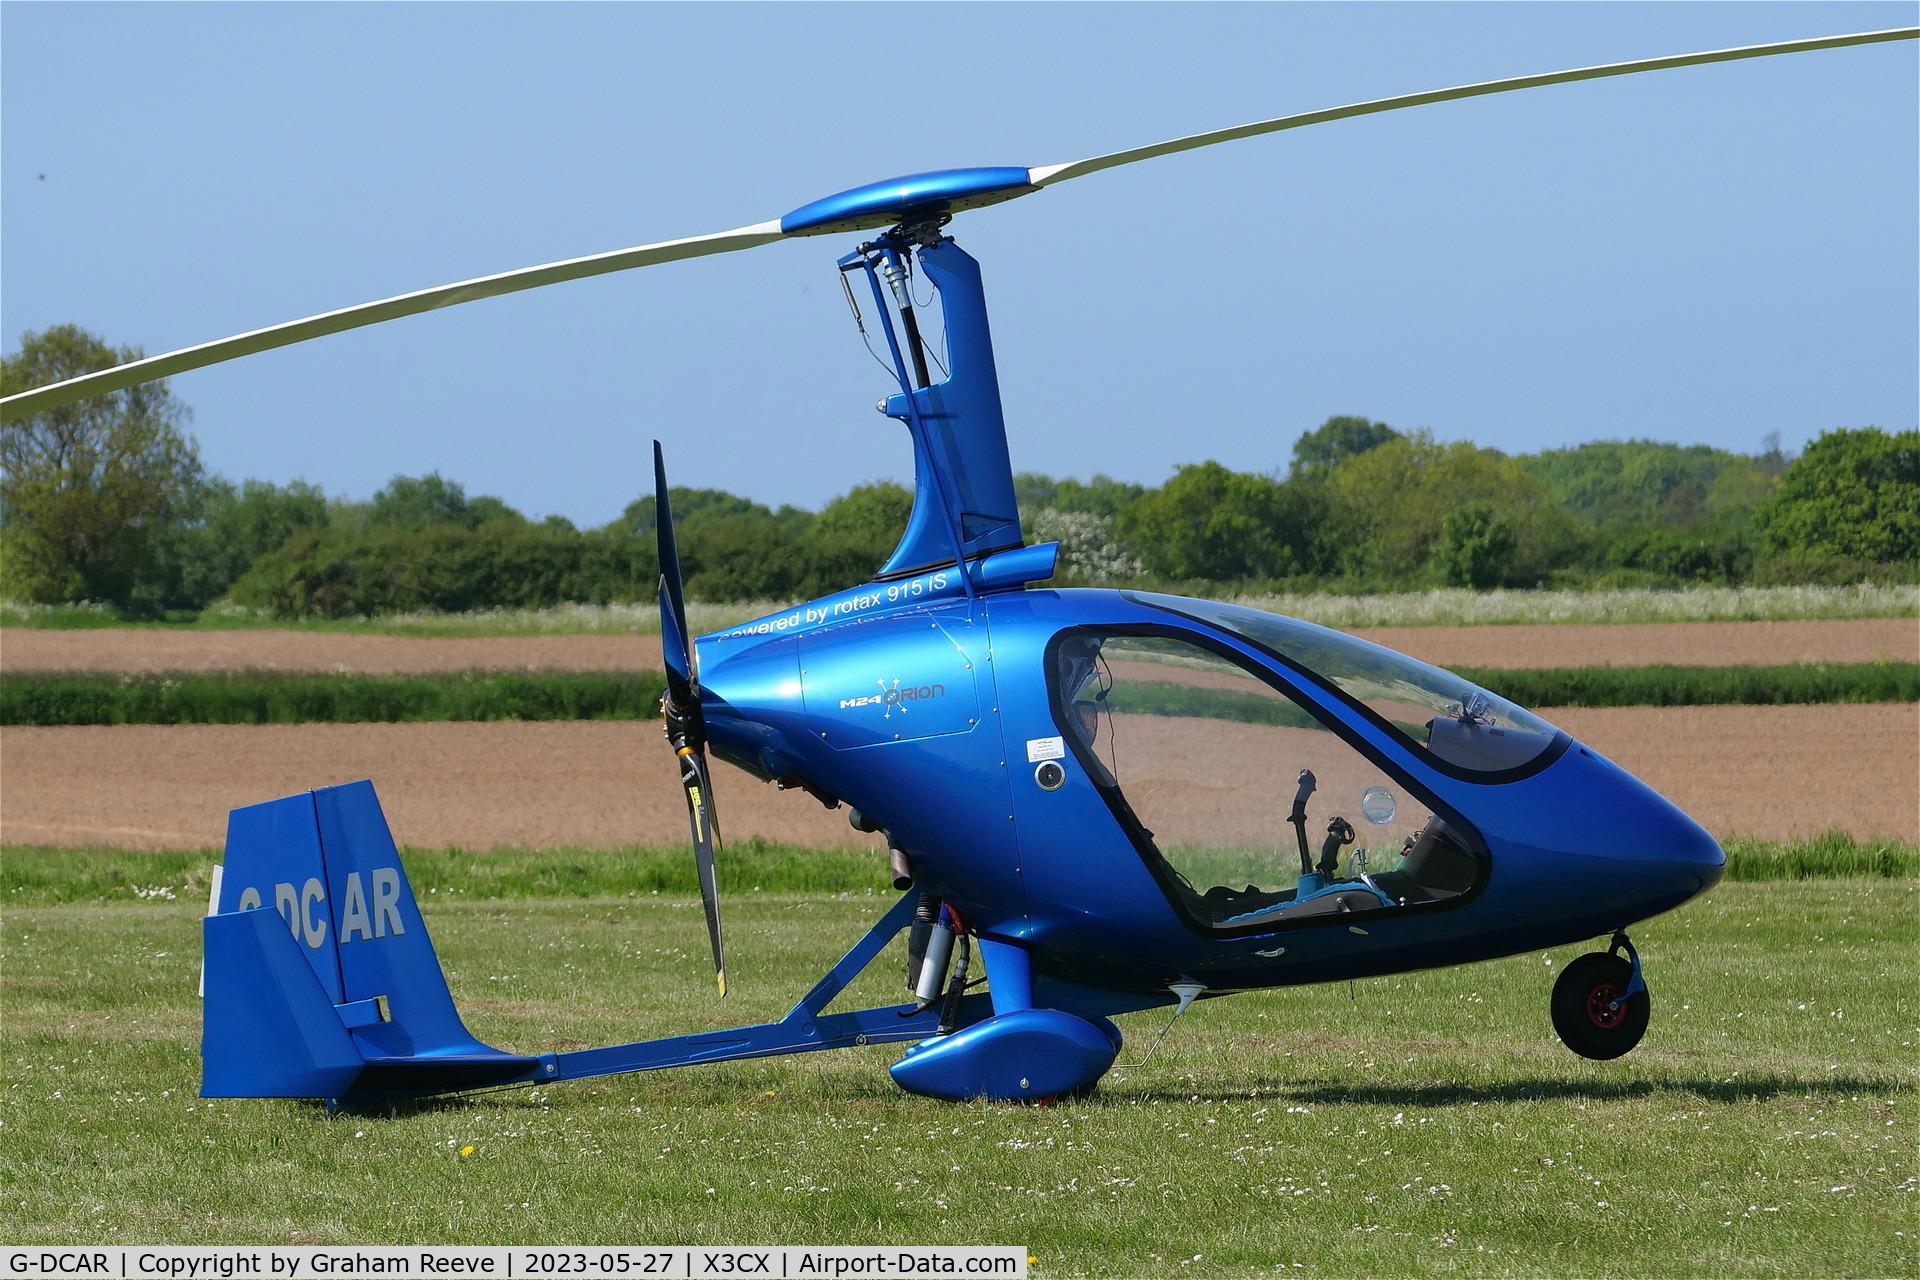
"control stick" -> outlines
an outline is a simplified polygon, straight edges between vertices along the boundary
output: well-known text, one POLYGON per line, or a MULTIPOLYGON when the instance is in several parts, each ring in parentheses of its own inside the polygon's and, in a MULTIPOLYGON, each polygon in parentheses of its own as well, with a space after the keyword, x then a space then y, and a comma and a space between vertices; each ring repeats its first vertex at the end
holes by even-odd
POLYGON ((1331 878, 1337 869, 1340 849, 1354 842, 1356 833, 1352 825, 1343 817, 1335 816, 1329 823, 1318 867, 1320 873, 1331 878))
POLYGON ((1298 776, 1298 789, 1287 822, 1295 827, 1302 875, 1312 874, 1313 864, 1305 829, 1306 821, 1306 802, 1316 789, 1316 780, 1312 771, 1303 769, 1298 776))

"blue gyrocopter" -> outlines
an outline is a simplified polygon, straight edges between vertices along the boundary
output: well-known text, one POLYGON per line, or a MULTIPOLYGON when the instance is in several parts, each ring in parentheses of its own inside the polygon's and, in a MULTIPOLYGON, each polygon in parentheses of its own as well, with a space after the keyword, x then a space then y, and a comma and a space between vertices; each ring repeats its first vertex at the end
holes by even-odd
POLYGON ((0 402, 6 419, 246 354, 478 298, 796 237, 879 231, 838 260, 850 302, 869 297, 898 388, 879 407, 912 437, 916 500, 902 541, 872 582, 695 640, 687 626, 664 464, 654 446, 668 739, 679 759, 720 994, 727 990, 714 862, 718 838, 707 750, 755 777, 847 809, 856 828, 885 834, 900 899, 787 1016, 772 1024, 540 1056, 506 1053, 477 1041, 460 1020, 370 782, 328 788, 235 810, 205 932, 204 1096, 321 1098, 344 1105, 875 1043, 910 1043, 890 1072, 904 1089, 940 1098, 1047 1099, 1093 1086, 1122 1047, 1111 1015, 1244 991, 1457 965, 1605 936, 1611 943, 1564 968, 1550 997, 1553 1025, 1574 1052, 1603 1060, 1631 1051, 1648 1026, 1649 994, 1627 928, 1716 884, 1725 859, 1712 837, 1650 788, 1546 722, 1459 677, 1338 632, 1244 607, 1130 590, 1048 589, 1058 545, 1026 545, 1015 498, 979 266, 943 232, 951 217, 1112 167, 1239 138, 1427 103, 1667 68, 1917 37, 1912 28, 1669 57, 1478 84, 1285 117, 1062 165, 948 170, 877 182, 806 204, 777 221, 467 281, 297 321, 29 391, 0 402), (892 1007, 828 1013, 828 1004, 904 929, 912 1000, 892 1007), (932 284, 935 302, 915 302, 914 276, 932 284))

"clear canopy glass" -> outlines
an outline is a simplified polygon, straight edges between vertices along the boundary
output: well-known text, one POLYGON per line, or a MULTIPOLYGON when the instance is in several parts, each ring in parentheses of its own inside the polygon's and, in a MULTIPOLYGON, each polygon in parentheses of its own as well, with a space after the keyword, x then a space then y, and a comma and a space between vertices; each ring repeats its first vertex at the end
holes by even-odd
POLYGON ((1544 720, 1457 675, 1333 629, 1242 606, 1143 592, 1128 592, 1130 599, 1207 623, 1285 657, 1369 708, 1411 744, 1459 770, 1494 774, 1523 766, 1550 749, 1559 732, 1544 720))

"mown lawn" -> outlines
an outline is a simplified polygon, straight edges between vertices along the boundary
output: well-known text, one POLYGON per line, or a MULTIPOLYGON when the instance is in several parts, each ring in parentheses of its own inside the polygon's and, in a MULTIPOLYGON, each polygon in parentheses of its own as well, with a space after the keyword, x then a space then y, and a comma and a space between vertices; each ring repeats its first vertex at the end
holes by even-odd
MULTIPOLYGON (((876 1048, 615 1078, 354 1115, 288 1101, 197 1100, 197 902, 80 902, 7 909, 3 937, 5 1090, 0 1090, 0 1235, 13 1242, 1017 1243, 1030 1247, 1037 1275, 1433 1274, 1666 1276, 1911 1275, 1916 1270, 1915 1049, 1920 968, 1913 879, 1723 884, 1706 899, 1636 930, 1656 1001, 1647 1043, 1619 1063, 1586 1063, 1558 1046, 1545 1015, 1552 974, 1585 947, 1435 973, 1202 1002, 1146 1068, 1115 1071, 1092 1099, 1048 1109, 937 1103, 899 1093, 884 1074, 897 1049, 876 1048)), ((697 902, 652 894, 568 901, 427 899, 454 991, 478 1035, 515 1050, 572 1048, 777 1016, 891 898, 883 895, 747 894, 728 901, 732 998, 716 1009, 697 902)), ((1166 1014, 1123 1017, 1133 1062, 1166 1014)), ((896 967, 868 975, 864 999, 897 999, 896 967)))

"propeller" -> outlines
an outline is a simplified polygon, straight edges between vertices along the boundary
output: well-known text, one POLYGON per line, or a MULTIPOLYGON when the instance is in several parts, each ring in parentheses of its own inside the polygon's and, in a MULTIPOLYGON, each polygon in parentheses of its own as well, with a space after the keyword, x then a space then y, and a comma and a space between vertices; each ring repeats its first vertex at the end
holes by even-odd
POLYGON ((590 276, 752 248, 796 236, 887 226, 899 221, 929 219, 1026 195, 1059 183, 1123 165, 1249 137, 1360 116, 1454 100, 1621 75, 1920 37, 1920 28, 1909 27, 1668 56, 1485 82, 1382 99, 1250 123, 1066 163, 1039 167, 943 171, 879 183, 808 205, 782 218, 722 232, 656 243, 506 272, 350 307, 124 364, 0 399, 0 421, 9 421, 95 395, 271 349, 448 306, 590 276))
POLYGON ((715 966, 719 996, 727 995, 724 949, 719 910, 715 857, 718 835, 710 774, 705 752, 706 739, 699 684, 697 654, 688 622, 662 448, 656 439, 653 448, 656 506, 655 510, 657 549, 661 573, 658 595, 667 686, 663 707, 666 735, 675 752, 688 808, 696 868, 715 966))

